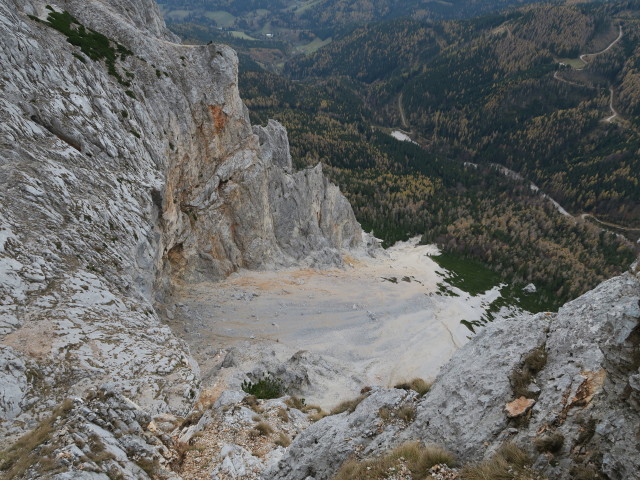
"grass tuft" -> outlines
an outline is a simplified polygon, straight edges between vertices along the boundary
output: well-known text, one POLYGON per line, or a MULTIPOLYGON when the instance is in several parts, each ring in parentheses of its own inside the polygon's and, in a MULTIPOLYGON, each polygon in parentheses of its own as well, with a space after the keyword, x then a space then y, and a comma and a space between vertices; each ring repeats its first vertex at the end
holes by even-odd
POLYGON ((510 381, 515 398, 518 398, 523 396, 527 398, 536 398, 528 388, 537 374, 546 366, 547 358, 547 353, 544 345, 536 348, 527 354, 523 360, 521 367, 514 369, 510 377, 510 381))
POLYGON ((491 459, 485 461, 477 465, 464 467, 461 472, 461 479, 466 480, 532 480, 537 477, 531 467, 532 462, 528 455, 520 448, 513 444, 509 443, 502 446, 491 459))
POLYGON ((425 395, 430 389, 432 385, 432 382, 428 382, 421 378, 415 378, 407 382, 403 382, 398 384, 393 387, 397 389, 412 390, 421 396, 425 395))
POLYGON ((564 444, 564 436, 559 433, 554 433, 539 437, 534 440, 534 444, 537 451, 541 453, 558 453, 562 448, 564 444))
POLYGON ((411 472, 413 478, 425 478, 428 474, 431 467, 438 464, 455 465, 455 460, 451 454, 439 447, 431 446, 425 446, 418 442, 410 442, 399 446, 385 455, 380 457, 363 461, 358 461, 354 459, 346 461, 332 480, 380 480, 389 478, 390 469, 395 468, 404 463, 411 472))
POLYGON ((339 404, 331 410, 330 415, 335 415, 340 414, 346 412, 353 413, 357 407, 368 395, 361 395, 351 400, 344 401, 339 404))
POLYGON ((252 431, 252 432, 254 436, 267 436, 270 434, 274 433, 274 431, 272 427, 267 423, 263 421, 258 422, 252 431))
POLYGON ((44 420, 33 430, 24 435, 12 446, 7 450, 0 453, 0 471, 3 479, 11 479, 21 477, 30 467, 39 462, 43 462, 45 459, 40 447, 50 441, 54 432, 54 426, 57 419, 70 411, 73 407, 73 400, 67 399, 56 407, 50 416, 44 420))
POLYGON ((280 431, 278 438, 274 441, 275 445, 280 446, 285 448, 289 446, 291 444, 291 440, 285 433, 281 432, 280 431))

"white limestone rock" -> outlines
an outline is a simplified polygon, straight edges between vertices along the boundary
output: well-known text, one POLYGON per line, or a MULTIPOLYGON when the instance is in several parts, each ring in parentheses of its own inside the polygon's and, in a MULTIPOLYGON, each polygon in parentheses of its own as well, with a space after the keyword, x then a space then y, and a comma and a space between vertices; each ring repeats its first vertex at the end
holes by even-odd
POLYGON ((199 392, 199 370, 186 348, 160 320, 153 306, 175 282, 222 278, 237 269, 287 266, 299 262, 311 265, 340 265, 342 248, 361 245, 361 231, 345 198, 315 170, 292 174, 285 130, 274 121, 255 134, 237 89, 237 55, 226 45, 182 46, 166 28, 153 0, 26 0, 4 0, 0 2, 0 290, 0 345, 12 348, 12 365, 33 363, 36 370, 48 373, 28 386, 34 395, 23 402, 14 388, 2 411, 9 420, 0 424, 0 445, 11 440, 4 433, 34 426, 27 420, 44 412, 69 393, 79 395, 108 381, 151 414, 166 412, 185 415, 199 392), (45 21, 52 10, 69 12, 82 24, 104 34, 133 52, 118 56, 115 67, 121 79, 109 74, 105 61, 90 59, 45 21), (277 184, 283 193, 300 201, 300 207, 275 201, 272 192, 277 184))

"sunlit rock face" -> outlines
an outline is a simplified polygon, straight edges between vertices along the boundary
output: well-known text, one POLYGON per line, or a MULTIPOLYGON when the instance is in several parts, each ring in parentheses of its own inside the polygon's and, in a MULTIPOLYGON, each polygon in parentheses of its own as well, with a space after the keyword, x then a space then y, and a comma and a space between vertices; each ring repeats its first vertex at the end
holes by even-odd
POLYGON ((362 243, 362 232, 347 201, 323 176, 320 168, 293 173, 285 128, 273 121, 265 127, 252 127, 237 88, 237 56, 225 45, 183 46, 165 27, 155 3, 149 0, 105 1, 70 0, 57 2, 1 0, 0 7, 0 359, 5 394, 0 401, 0 437, 7 440, 31 427, 67 395, 78 395, 106 383, 151 413, 168 410, 185 414, 199 390, 198 368, 185 347, 159 319, 153 306, 175 283, 222 278, 239 268, 259 269, 300 264, 319 266, 342 264, 342 248, 357 249, 362 243))

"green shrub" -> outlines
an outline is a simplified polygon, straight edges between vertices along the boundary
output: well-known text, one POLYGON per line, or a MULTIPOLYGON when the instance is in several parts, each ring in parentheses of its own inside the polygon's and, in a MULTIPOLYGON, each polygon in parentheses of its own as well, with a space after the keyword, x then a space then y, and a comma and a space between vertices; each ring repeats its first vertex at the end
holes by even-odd
POLYGON ((271 399, 278 398, 284 395, 285 389, 279 379, 271 377, 270 375, 266 375, 256 383, 246 380, 241 385, 242 390, 249 394, 254 396, 259 399, 271 399))
MULTIPOLYGON (((116 68, 116 62, 118 57, 124 61, 132 52, 122 45, 110 39, 104 35, 83 25, 67 11, 61 12, 56 12, 51 10, 47 18, 47 24, 67 37, 67 41, 72 45, 79 47, 84 54, 94 61, 104 60, 107 67, 108 73, 116 78, 118 82, 124 86, 130 86, 130 82, 124 80, 116 68)), ((133 78, 134 74, 127 72, 128 78, 133 78)), ((85 63, 84 58, 74 54, 78 58, 85 63)))

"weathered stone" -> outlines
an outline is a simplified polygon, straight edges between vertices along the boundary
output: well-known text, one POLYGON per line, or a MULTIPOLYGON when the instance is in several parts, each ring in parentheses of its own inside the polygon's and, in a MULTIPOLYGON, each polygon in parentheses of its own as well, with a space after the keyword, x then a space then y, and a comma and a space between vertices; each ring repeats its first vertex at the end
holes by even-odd
POLYGON ((535 403, 535 400, 522 396, 517 399, 510 402, 505 405, 505 412, 509 418, 516 418, 523 415, 528 412, 535 403))
POLYGON ((3 74, 0 98, 0 333, 3 345, 11 347, 11 371, 32 360, 36 371, 47 372, 28 385, 11 373, 10 388, 0 409, 0 418, 12 420, 0 424, 0 444, 10 438, 1 433, 28 424, 38 410, 47 410, 47 399, 36 400, 46 389, 48 399, 60 399, 68 393, 79 395, 107 381, 151 413, 170 411, 186 415, 199 391, 199 370, 186 348, 160 320, 153 306, 175 282, 219 279, 241 267, 259 269, 300 263, 317 266, 342 264, 342 247, 361 248, 363 235, 349 205, 340 192, 323 177, 319 168, 293 173, 285 129, 275 121, 253 130, 237 89, 237 55, 225 45, 182 46, 166 28, 153 0, 63 0, 48 8, 45 0, 0 1, 0 66, 3 74), (104 34, 133 52, 117 56, 112 76, 103 60, 92 60, 46 22, 52 11, 68 11, 82 24, 104 34))

